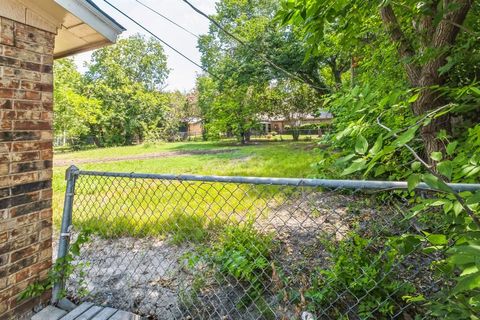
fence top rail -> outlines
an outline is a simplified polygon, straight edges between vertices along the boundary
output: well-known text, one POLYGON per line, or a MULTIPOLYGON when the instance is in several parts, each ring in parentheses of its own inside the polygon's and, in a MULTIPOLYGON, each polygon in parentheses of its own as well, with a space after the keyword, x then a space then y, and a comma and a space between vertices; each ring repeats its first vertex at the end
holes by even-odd
MULTIPOLYGON (((211 182, 263 185, 299 186, 312 187, 322 187, 334 189, 338 188, 345 189, 371 189, 375 190, 390 189, 408 189, 407 182, 401 181, 386 181, 364 180, 349 180, 327 179, 286 178, 262 177, 228 176, 192 175, 182 174, 178 175, 174 174, 156 174, 134 173, 111 172, 91 171, 80 170, 72 165, 68 170, 75 175, 92 176, 113 177, 139 179, 154 179, 159 180, 182 181, 211 182)), ((475 191, 480 190, 480 184, 456 183, 450 183, 449 186, 454 190, 458 192, 467 191, 475 191)), ((416 189, 435 190, 424 183, 420 183, 416 189)))

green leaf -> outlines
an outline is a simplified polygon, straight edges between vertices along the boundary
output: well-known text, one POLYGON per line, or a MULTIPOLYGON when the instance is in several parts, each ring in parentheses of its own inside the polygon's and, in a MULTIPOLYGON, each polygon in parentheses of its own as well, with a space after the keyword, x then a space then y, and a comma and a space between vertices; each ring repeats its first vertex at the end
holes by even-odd
POLYGON ((431 174, 424 174, 423 177, 423 181, 429 186, 434 189, 450 193, 453 193, 453 191, 446 183, 435 176, 431 174))
POLYGON ((350 160, 356 156, 355 154, 349 154, 349 155, 342 157, 336 160, 336 162, 335 162, 337 165, 342 164, 350 160))
POLYGON ((418 174, 412 174, 408 177, 407 181, 408 191, 411 192, 414 190, 421 181, 422 180, 422 176, 418 174))
POLYGON ((438 162, 437 169, 439 173, 440 173, 448 179, 450 180, 452 175, 453 169, 453 165, 451 161, 444 161, 439 163, 438 162))
POLYGON ((479 191, 474 194, 466 199, 466 203, 469 205, 477 204, 480 203, 480 191, 479 191))
POLYGON ((423 295, 414 296, 404 295, 406 296, 402 296, 402 299, 408 303, 419 302, 427 301, 423 295))
POLYGON ((432 152, 431 155, 431 159, 433 159, 435 161, 441 161, 443 157, 443 154, 440 152, 432 152))
POLYGON ((471 92, 472 92, 476 95, 480 97, 480 88, 475 87, 471 87, 469 88, 471 92))
POLYGON ((404 145, 410 141, 415 137, 415 134, 419 127, 418 125, 410 128, 402 134, 395 140, 393 144, 397 146, 401 146, 404 145))
POLYGON ((358 154, 362 154, 362 155, 366 153, 368 149, 368 141, 360 134, 357 138, 355 146, 355 150, 358 154))
POLYGON ((454 142, 449 143, 446 148, 446 150, 447 154, 451 156, 455 151, 456 148, 458 144, 458 141, 454 141, 454 142))
POLYGON ((411 165, 412 170, 415 171, 419 170, 421 167, 421 163, 418 161, 414 161, 411 165))
POLYGON ((364 159, 358 159, 354 161, 351 166, 345 169, 342 173, 342 175, 347 175, 363 169, 366 167, 366 160, 364 159))
POLYGON ((383 136, 381 135, 379 135, 376 140, 375 144, 373 146, 370 150, 369 152, 371 155, 375 155, 376 154, 381 150, 383 143, 383 136))
POLYGON ((465 276, 460 277, 458 282, 453 291, 454 294, 469 290, 471 290, 480 287, 480 272, 474 272, 476 273, 469 274, 465 276))
POLYGON ((418 99, 419 95, 419 93, 415 94, 411 97, 409 98, 408 103, 412 103, 416 101, 418 99))
POLYGON ((446 245, 448 242, 446 235, 440 234, 429 234, 425 232, 427 240, 433 245, 436 246, 446 245))

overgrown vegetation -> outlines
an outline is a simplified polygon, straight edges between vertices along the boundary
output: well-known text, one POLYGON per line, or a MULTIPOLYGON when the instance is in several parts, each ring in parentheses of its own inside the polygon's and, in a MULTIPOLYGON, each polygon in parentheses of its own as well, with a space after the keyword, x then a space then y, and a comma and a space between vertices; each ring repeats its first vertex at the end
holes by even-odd
POLYGON ((402 307, 402 297, 415 293, 414 285, 398 277, 398 262, 401 258, 397 250, 391 247, 378 248, 378 240, 366 239, 354 233, 337 245, 329 241, 325 244, 331 256, 331 266, 327 269, 318 269, 312 276, 312 285, 305 294, 309 309, 315 313, 326 307, 330 307, 329 315, 340 318, 345 315, 345 310, 349 310, 352 315, 356 314, 362 319, 375 319, 391 317, 400 311, 402 307), (332 301, 336 301, 334 308, 330 306, 332 301))
MULTIPOLYGON (((81 246, 90 241, 91 231, 85 227, 77 234, 74 242, 69 244, 68 252, 64 257, 56 259, 47 276, 44 280, 31 283, 21 292, 18 298, 19 300, 23 300, 40 296, 49 291, 58 283, 64 283, 75 272, 80 275, 80 279, 78 280, 77 295, 80 297, 84 296, 88 293, 84 279, 82 269, 87 266, 83 264, 75 264, 74 261, 80 254, 81 246)), ((65 286, 62 291, 58 292, 56 299, 60 299, 66 296, 65 286)))
MULTIPOLYGON (((434 245, 439 255, 445 254, 444 269, 442 293, 425 298, 424 304, 432 315, 454 319, 480 314, 478 301, 479 271, 468 254, 478 241, 480 193, 455 192, 445 184, 451 182, 478 182, 480 177, 479 145, 480 137, 479 115, 480 91, 477 81, 480 75, 479 63, 480 7, 478 2, 465 0, 439 1, 350 1, 284 0, 278 8, 276 3, 266 2, 220 1, 215 17, 226 30, 243 40, 246 45, 239 44, 212 24, 209 35, 200 40, 204 66, 222 74, 222 79, 201 78, 199 82, 199 101, 205 101, 204 108, 216 105, 212 95, 230 101, 228 112, 241 117, 232 120, 244 126, 238 130, 240 137, 254 111, 249 111, 255 97, 261 97, 271 88, 279 89, 286 78, 292 80, 264 58, 269 60, 298 76, 294 82, 306 84, 311 88, 310 96, 317 94, 322 102, 321 108, 326 108, 335 115, 333 132, 323 137, 323 143, 331 147, 321 152, 323 158, 317 163, 318 177, 340 177, 408 180, 412 210, 408 218, 422 220, 421 233, 438 235, 446 240, 444 244, 434 245), (425 195, 414 192, 414 188, 422 181, 441 192, 425 195), (291 58, 282 60, 287 52, 302 57, 303 61, 291 58), (428 220, 435 216, 441 227, 428 220), (448 279, 456 279, 457 284, 451 287, 448 279), (241 99, 232 93, 241 93, 241 99)), ((348 278, 341 265, 338 274, 347 282, 348 278)), ((214 127, 218 120, 210 116, 210 126, 214 127)))
MULTIPOLYGON (((326 108, 335 115, 332 131, 324 135, 316 163, 317 177, 407 180, 409 190, 395 195, 406 198, 411 209, 404 218, 417 228, 392 238, 386 237, 381 245, 372 247, 365 235, 353 234, 337 243, 338 251, 330 250, 332 267, 312 274, 313 283, 306 294, 312 313, 318 311, 339 287, 347 287, 353 296, 367 294, 352 317, 365 319, 389 317, 407 303, 414 303, 419 314, 448 319, 474 319, 480 317, 480 271, 478 265, 480 237, 480 192, 457 192, 448 186, 448 182, 478 182, 480 178, 480 88, 478 82, 480 75, 480 2, 468 0, 428 1, 300 0, 266 1, 223 0, 218 2, 215 18, 224 29, 243 41, 234 40, 213 24, 199 42, 203 65, 213 76, 205 74, 197 79, 196 104, 205 124, 204 138, 215 139, 226 132, 244 143, 249 141, 251 130, 258 127, 258 114, 281 114, 292 121, 300 113, 315 113, 326 108), (435 294, 421 292, 419 284, 388 277, 394 261, 415 252, 435 254, 437 258, 430 266, 442 286, 435 294), (438 192, 426 193, 415 190, 421 181, 438 192)), ((116 61, 111 61, 119 49, 111 49, 97 54, 83 92, 91 92, 91 99, 85 101, 76 96, 75 89, 66 87, 65 97, 55 97, 59 102, 71 100, 70 106, 87 105, 88 117, 99 114, 97 106, 111 102, 112 113, 72 126, 71 130, 90 130, 110 144, 129 144, 135 136, 155 140, 161 132, 173 132, 175 120, 168 120, 167 99, 148 83, 138 87, 142 79, 128 80, 131 74, 117 74, 116 61)), ((227 229, 227 234, 208 253, 222 273, 248 283, 254 288, 261 288, 251 281, 257 273, 272 271, 266 261, 257 260, 246 251, 251 244, 267 250, 258 234, 247 230, 227 229)), ((183 203, 187 216, 165 216, 166 226, 181 224, 176 242, 207 240, 205 223, 183 203)), ((291 166, 297 160, 288 158, 267 163, 260 172, 252 169, 252 163, 236 166, 232 172, 248 175, 294 175, 291 166)), ((132 232, 136 235, 160 233, 145 221, 133 226, 129 218, 110 228, 108 213, 112 207, 97 208, 100 215, 105 214, 109 232, 132 232)), ((222 161, 209 158, 218 168, 206 168, 197 163, 191 166, 198 172, 230 172, 220 165, 222 161)), ((219 203, 239 207, 247 212, 252 204, 243 198, 242 203, 219 203)), ((349 307, 338 303, 335 307, 338 316, 348 311, 349 307)), ((141 171, 161 167, 142 162, 141 171)), ((298 131, 294 120, 290 128, 295 139, 298 131)), ((126 185, 125 192, 134 192, 134 187, 126 185)), ((211 195, 207 192, 200 195, 207 201, 211 195)), ((73 73, 75 83, 83 82, 73 73)), ((99 185, 96 193, 106 192, 99 185)), ((193 200, 187 195, 181 202, 193 200)), ((166 68, 161 67, 162 75, 166 76, 166 68)), ((163 77, 154 81, 159 86, 163 77)), ((116 165, 102 165, 111 169, 116 165)), ((58 131, 70 130, 59 127, 58 131)))

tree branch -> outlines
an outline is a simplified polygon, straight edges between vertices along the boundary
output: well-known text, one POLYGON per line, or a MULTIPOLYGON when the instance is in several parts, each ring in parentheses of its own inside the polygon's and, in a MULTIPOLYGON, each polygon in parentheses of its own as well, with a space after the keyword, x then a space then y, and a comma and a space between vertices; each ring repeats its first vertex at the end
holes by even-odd
POLYGON ((396 16, 391 5, 387 5, 380 8, 380 15, 384 25, 391 38, 398 46, 398 52, 401 58, 407 60, 405 63, 405 67, 409 80, 412 85, 416 86, 420 76, 421 70, 419 66, 415 62, 407 61, 413 59, 415 55, 415 51, 412 45, 405 35, 401 28, 399 24, 396 16))
MULTIPOLYGON (((480 219, 468 206, 462 196, 460 196, 458 192, 450 188, 450 192, 456 199, 477 226, 480 227, 480 219)), ((414 157, 418 161, 425 167, 428 172, 444 183, 447 184, 444 179, 439 173, 432 169, 432 167, 422 159, 414 149, 408 144, 404 144, 404 145, 414 157)), ((378 125, 389 132, 392 132, 392 129, 384 125, 380 121, 382 114, 380 114, 377 118, 378 125)), ((393 133, 392 136, 398 138, 397 134, 393 133)))

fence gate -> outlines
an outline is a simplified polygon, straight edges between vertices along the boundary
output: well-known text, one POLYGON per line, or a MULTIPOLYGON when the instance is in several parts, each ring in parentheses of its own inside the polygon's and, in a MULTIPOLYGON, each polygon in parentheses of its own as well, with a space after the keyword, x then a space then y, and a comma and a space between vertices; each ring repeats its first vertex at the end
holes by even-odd
MULTIPOLYGON (((423 318, 424 309, 411 297, 429 297, 448 284, 434 273, 434 262, 443 258, 442 253, 417 250, 426 246, 420 220, 405 219, 408 205, 398 190, 406 189, 406 183, 398 182, 204 176, 132 174, 83 171, 71 166, 67 173, 67 186, 62 227, 59 244, 59 257, 70 262, 65 270, 65 281, 56 285, 55 294, 64 292, 74 300, 92 302, 134 312, 155 319, 378 319, 394 318, 405 319, 423 318), (395 239, 408 233, 416 239, 415 246, 400 254, 395 239)), ((451 185, 458 190, 478 189, 475 185, 451 185)), ((428 189, 427 185, 419 185, 419 189, 428 189)))

